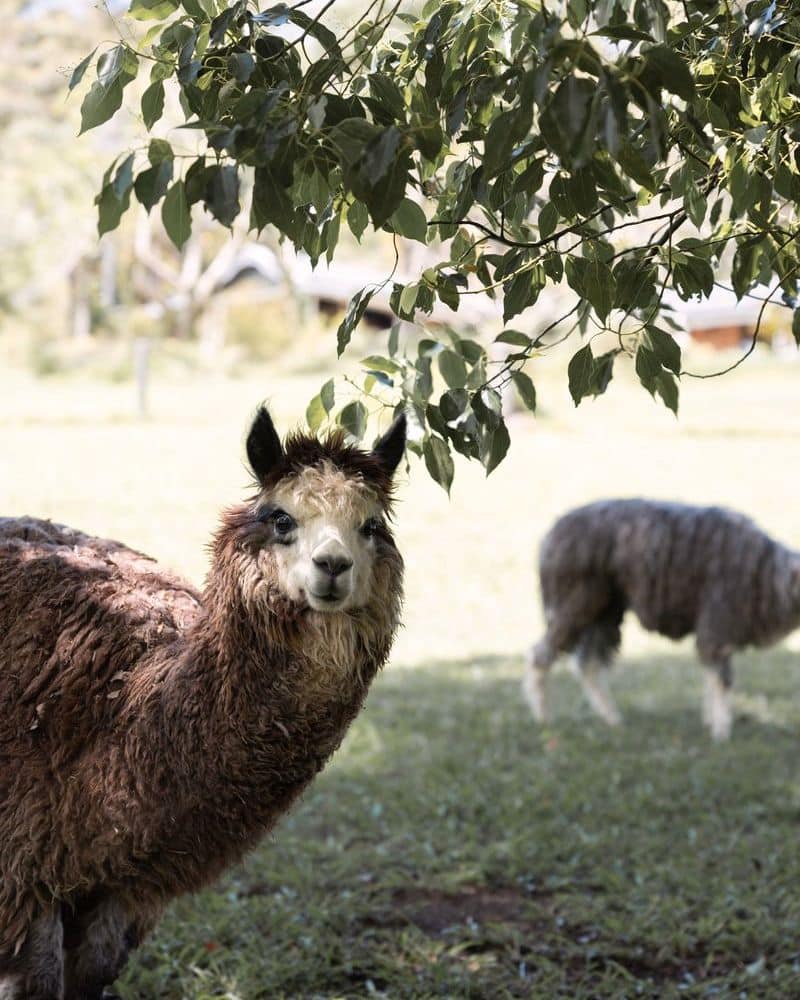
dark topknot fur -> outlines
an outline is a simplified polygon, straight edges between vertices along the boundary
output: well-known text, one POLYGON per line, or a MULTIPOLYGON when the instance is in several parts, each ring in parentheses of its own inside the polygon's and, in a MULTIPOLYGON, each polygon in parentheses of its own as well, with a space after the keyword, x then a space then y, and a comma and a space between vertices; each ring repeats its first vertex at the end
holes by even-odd
POLYGON ((283 454, 278 461, 261 481, 261 486, 267 490, 274 488, 280 481, 299 475, 304 469, 319 467, 327 461, 340 470, 349 478, 359 479, 376 488, 384 505, 388 507, 391 503, 393 493, 391 472, 381 460, 377 452, 366 452, 356 447, 346 444, 344 431, 337 428, 321 440, 299 432, 290 433, 285 440, 283 454))

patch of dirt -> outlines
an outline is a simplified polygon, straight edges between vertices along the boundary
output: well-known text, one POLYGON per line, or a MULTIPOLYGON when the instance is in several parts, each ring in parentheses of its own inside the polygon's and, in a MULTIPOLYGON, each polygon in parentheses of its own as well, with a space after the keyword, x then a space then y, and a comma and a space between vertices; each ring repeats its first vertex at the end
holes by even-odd
MULTIPOLYGON (((701 942, 680 956, 659 955, 632 941, 627 944, 597 941, 597 932, 568 924, 560 918, 555 893, 509 888, 492 889, 476 885, 468 885, 452 891, 413 886, 395 890, 387 907, 377 910, 364 922, 369 926, 386 929, 412 925, 431 937, 441 936, 459 927, 500 925, 523 934, 525 940, 514 947, 534 966, 537 952, 560 964, 568 981, 584 984, 612 966, 624 969, 632 980, 660 988, 667 984, 691 985, 733 972, 725 957, 710 955, 708 946, 701 942)), ((480 935, 464 951, 462 957, 467 958, 477 951, 505 951, 506 946, 493 935, 480 935)), ((736 971, 744 971, 744 963, 736 962, 736 971)))
POLYGON ((502 924, 525 930, 533 930, 544 922, 551 924, 553 918, 549 895, 543 899, 513 888, 491 889, 480 886, 465 886, 453 892, 414 886, 396 890, 392 896, 390 909, 374 918, 374 924, 386 927, 410 923, 428 935, 438 935, 455 926, 466 924, 502 924), (538 912, 534 912, 534 900, 538 905, 538 912))

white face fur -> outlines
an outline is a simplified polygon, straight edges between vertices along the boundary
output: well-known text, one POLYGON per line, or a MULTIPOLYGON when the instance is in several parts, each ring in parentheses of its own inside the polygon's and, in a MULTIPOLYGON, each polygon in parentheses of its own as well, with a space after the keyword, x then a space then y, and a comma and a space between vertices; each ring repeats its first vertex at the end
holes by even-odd
POLYGON ((258 504, 271 528, 272 541, 266 554, 273 561, 280 589, 288 597, 317 611, 329 613, 362 607, 369 597, 376 550, 375 529, 382 523, 383 513, 376 494, 366 485, 349 478, 331 464, 326 463, 320 468, 308 468, 295 478, 262 495, 258 504))

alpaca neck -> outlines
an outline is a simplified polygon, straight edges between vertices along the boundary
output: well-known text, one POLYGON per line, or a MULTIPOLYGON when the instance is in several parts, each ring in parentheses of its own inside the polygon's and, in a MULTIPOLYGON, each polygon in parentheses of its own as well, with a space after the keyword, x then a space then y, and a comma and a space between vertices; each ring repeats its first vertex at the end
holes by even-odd
POLYGON ((138 725, 145 732, 163 733, 165 758, 183 787, 204 786, 208 795, 234 797, 257 823, 265 822, 278 802, 300 790, 317 772, 338 745, 361 704, 369 684, 382 659, 370 661, 351 621, 343 616, 310 615, 293 622, 278 621, 268 628, 268 615, 254 616, 245 606, 237 588, 225 588, 211 576, 205 597, 205 611, 183 639, 177 661, 156 664, 158 695, 151 699, 158 726, 143 715, 138 725), (338 633, 339 662, 325 661, 325 641, 332 631, 338 633))

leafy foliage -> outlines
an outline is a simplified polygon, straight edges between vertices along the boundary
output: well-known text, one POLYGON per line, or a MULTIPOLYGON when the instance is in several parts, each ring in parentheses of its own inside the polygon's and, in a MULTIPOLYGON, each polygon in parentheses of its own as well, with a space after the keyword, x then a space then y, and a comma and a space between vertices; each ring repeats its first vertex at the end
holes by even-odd
MULTIPOLYGON (((121 106, 125 85, 148 65, 151 79, 142 99, 142 119, 151 130, 164 112, 164 84, 178 88, 186 128, 202 139, 200 154, 183 158, 180 177, 170 154, 107 175, 98 200, 101 232, 114 228, 135 195, 148 211, 161 201, 166 229, 178 247, 189 236, 192 206, 199 203, 226 227, 244 210, 240 191, 249 191, 251 228, 274 227, 313 262, 334 256, 342 225, 360 240, 368 226, 428 244, 441 260, 409 284, 392 283, 391 304, 398 317, 424 324, 437 300, 456 311, 464 294, 501 298, 505 323, 527 312, 548 286, 572 290, 579 303, 536 337, 497 338, 511 349, 490 371, 482 345, 445 334, 421 340, 415 355, 366 375, 389 392, 382 404, 402 402, 411 410, 428 470, 448 489, 451 477, 450 449, 480 460, 490 472, 508 448, 498 393, 512 383, 529 409, 536 394, 523 369, 532 356, 576 330, 586 340, 569 364, 569 387, 575 402, 605 391, 621 358, 632 358, 641 384, 676 412, 681 363, 666 291, 684 300, 710 295, 718 272, 727 273, 738 298, 763 284, 794 308, 800 262, 796 237, 800 182, 799 8, 788 0, 733 5, 724 0, 567 0, 561 3, 432 0, 416 15, 400 13, 400 3, 373 2, 338 37, 323 21, 329 4, 313 19, 298 4, 278 3, 258 12, 245 0, 132 0, 131 16, 154 24, 145 37, 146 61, 125 41, 102 53, 83 107, 83 131, 105 122, 121 106), (616 346, 595 352, 590 342, 605 332, 616 346)), ((353 299, 337 335, 341 354, 375 291, 365 288, 353 299)), ((352 399, 338 418, 355 437, 367 426, 352 399)), ((69 86, 77 86, 92 61, 90 56, 75 69, 69 86)), ((318 396, 309 419, 331 413, 318 396)))

